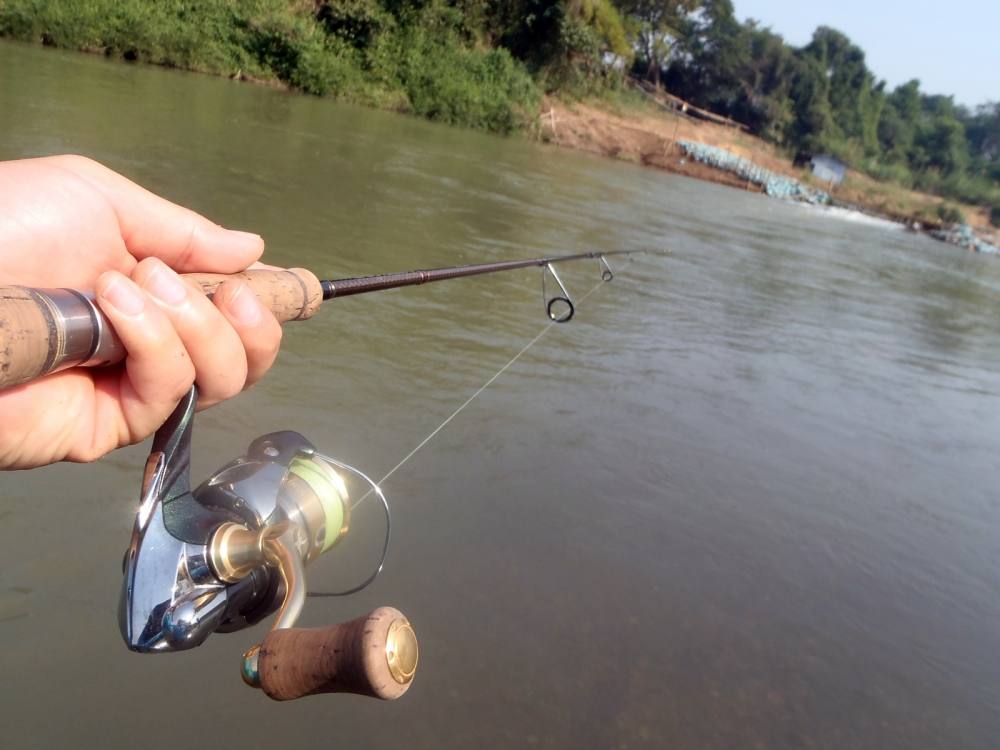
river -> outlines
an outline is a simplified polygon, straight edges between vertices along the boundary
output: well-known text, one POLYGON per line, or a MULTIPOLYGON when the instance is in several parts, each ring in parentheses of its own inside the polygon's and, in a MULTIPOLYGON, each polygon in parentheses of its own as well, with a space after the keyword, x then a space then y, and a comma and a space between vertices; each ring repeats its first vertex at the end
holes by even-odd
MULTIPOLYGON (((308 600, 302 623, 322 626, 389 603, 409 614, 421 641, 421 666, 409 694, 390 705, 352 696, 322 696, 279 705, 245 688, 238 676, 239 654, 262 637, 266 627, 213 637, 198 650, 147 657, 125 650, 116 621, 122 553, 128 541, 147 444, 121 450, 94 465, 66 465, 0 475, 0 714, 4 747, 359 747, 744 748, 990 748, 1000 729, 1000 336, 1000 264, 907 232, 811 213, 810 209, 626 164, 211 77, 109 62, 95 57, 2 42, 0 49, 0 159, 81 152, 226 225, 262 233, 271 263, 306 266, 325 278, 594 249, 670 249, 670 258, 639 256, 581 303, 575 321, 550 331, 384 485, 394 511, 394 540, 383 574, 370 589, 344 600, 308 600)), ((545 325, 537 269, 331 302, 312 322, 288 325, 278 365, 254 390, 197 417, 193 476, 198 481, 262 433, 289 428, 378 478, 392 467, 545 325)), ((571 291, 582 297, 598 280, 596 263, 579 263, 562 273, 571 291)), ((309 572, 309 584, 326 589, 341 582, 335 548, 309 572)), ((374 520, 358 532, 379 538, 374 520)))

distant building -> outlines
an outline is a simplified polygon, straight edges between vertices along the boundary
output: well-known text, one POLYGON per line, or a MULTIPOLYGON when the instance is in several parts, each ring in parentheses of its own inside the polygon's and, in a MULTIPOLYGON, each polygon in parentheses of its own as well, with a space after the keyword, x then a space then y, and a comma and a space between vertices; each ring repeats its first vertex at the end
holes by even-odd
POLYGON ((810 161, 813 175, 819 179, 831 185, 838 185, 842 182, 847 170, 847 166, 832 156, 825 154, 823 155, 813 156, 810 161))

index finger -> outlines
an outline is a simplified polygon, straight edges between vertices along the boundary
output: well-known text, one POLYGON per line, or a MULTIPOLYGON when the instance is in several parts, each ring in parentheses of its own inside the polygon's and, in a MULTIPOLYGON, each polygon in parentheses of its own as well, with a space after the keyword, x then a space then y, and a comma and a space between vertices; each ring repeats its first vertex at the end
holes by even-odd
POLYGON ((116 214, 122 237, 129 252, 139 260, 149 257, 157 257, 178 272, 198 271, 224 273, 234 273, 244 269, 259 258, 263 252, 264 242, 260 236, 252 233, 225 229, 197 213, 158 196, 93 160, 79 156, 57 156, 48 160, 88 182, 108 199, 116 214))

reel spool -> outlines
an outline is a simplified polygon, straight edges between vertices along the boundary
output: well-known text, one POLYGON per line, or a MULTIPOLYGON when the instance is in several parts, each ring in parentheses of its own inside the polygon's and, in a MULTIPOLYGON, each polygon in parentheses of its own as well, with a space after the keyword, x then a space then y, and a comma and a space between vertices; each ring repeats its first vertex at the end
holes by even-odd
POLYGON ((142 500, 125 560, 125 575, 119 616, 122 634, 130 650, 145 652, 167 652, 197 647, 213 632, 230 632, 252 625, 274 612, 278 613, 269 636, 245 654, 241 669, 245 681, 275 699, 285 700, 322 692, 351 692, 386 699, 397 698, 409 688, 418 662, 417 640, 411 624, 399 611, 385 606, 363 617, 325 629, 293 629, 306 599, 305 567, 343 540, 350 529, 351 507, 375 492, 386 506, 381 490, 362 472, 318 453, 306 439, 294 432, 277 432, 253 440, 245 455, 229 463, 192 492, 189 488, 190 441, 196 392, 193 388, 155 437, 144 480, 142 500))

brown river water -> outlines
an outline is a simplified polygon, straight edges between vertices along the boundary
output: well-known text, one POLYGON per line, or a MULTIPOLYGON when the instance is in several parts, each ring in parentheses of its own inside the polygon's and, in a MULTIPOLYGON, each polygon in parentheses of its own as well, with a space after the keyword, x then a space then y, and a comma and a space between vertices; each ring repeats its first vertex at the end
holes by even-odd
MULTIPOLYGON (((670 248, 671 258, 638 257, 583 302, 573 323, 552 330, 384 485, 394 511, 394 539, 383 575, 370 589, 348 599, 308 601, 302 623, 322 626, 389 603, 409 614, 421 641, 421 666, 409 694, 391 704, 350 696, 319 696, 279 705, 244 687, 238 676, 239 654, 262 637, 266 627, 212 637, 199 649, 171 655, 133 655, 121 642, 116 617, 122 555, 130 532, 147 444, 120 451, 97 463, 0 474, 0 742, 3 747, 116 747, 991 748, 1000 733, 1000 264, 908 233, 625 164, 219 79, 4 43, 0 47, 0 158, 82 152, 229 226, 262 232, 271 263, 306 266, 327 277, 598 249, 670 248)), ((534 269, 332 302, 311 322, 288 326, 280 362, 258 387, 196 420, 194 476, 198 481, 266 431, 294 428, 326 451, 381 477, 546 324, 534 269)), ((347 579, 334 549, 309 572, 309 585, 328 589, 347 579)), ((597 282, 596 262, 565 267, 564 281, 579 296, 597 282)), ((357 532, 378 541, 375 520, 357 532)))

